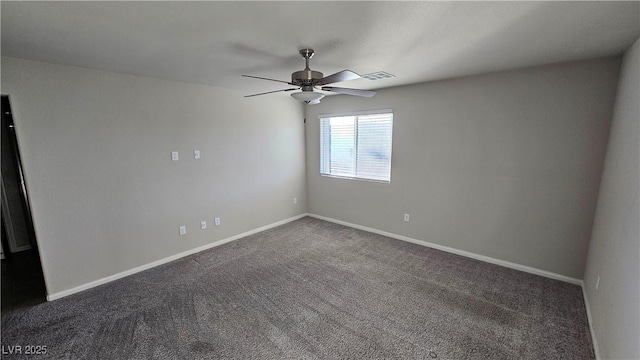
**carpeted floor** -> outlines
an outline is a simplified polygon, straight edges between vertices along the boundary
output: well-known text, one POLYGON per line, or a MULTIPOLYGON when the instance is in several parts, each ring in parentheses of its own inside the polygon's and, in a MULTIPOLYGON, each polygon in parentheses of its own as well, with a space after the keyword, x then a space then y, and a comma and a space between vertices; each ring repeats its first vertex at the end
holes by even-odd
POLYGON ((224 358, 271 359, 404 358, 439 359, 594 359, 581 287, 481 262, 311 218, 304 218, 293 222, 84 292, 2 317, 2 343, 5 359, 9 346, 46 345, 47 355, 32 356, 38 359, 218 359, 224 358))

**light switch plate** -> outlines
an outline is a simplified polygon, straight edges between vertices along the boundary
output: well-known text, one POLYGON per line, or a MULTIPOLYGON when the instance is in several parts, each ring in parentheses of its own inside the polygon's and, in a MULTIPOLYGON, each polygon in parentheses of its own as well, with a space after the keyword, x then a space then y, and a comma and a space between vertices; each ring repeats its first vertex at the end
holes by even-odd
POLYGON ((172 160, 175 161, 179 160, 179 155, 178 151, 173 151, 171 154, 172 160))

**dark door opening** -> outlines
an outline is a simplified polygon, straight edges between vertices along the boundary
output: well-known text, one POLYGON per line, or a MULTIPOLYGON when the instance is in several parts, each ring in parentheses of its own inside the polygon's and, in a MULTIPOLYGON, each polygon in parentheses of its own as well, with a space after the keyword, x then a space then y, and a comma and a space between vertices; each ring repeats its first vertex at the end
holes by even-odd
POLYGON ((1 271, 2 316, 14 311, 35 305, 46 301, 46 291, 29 204, 28 194, 22 171, 22 165, 18 148, 13 116, 8 96, 2 95, 1 100, 2 107, 1 146, 1 151, 2 229, 2 251, 3 257, 1 271))

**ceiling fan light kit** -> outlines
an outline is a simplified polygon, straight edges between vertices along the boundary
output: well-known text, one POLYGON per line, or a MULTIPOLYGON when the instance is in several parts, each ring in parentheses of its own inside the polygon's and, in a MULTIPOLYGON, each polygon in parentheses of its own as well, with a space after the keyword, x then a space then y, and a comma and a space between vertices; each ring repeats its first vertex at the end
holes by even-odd
POLYGON ((300 92, 292 93, 291 96, 300 101, 305 102, 309 104, 312 102, 319 103, 319 100, 323 98, 325 95, 319 92, 307 91, 302 91, 300 92))
POLYGON ((291 82, 248 75, 241 76, 284 83, 298 87, 253 94, 244 97, 249 97, 279 92, 283 92, 297 90, 302 90, 291 94, 292 97, 309 105, 318 104, 325 95, 323 93, 313 90, 315 89, 324 91, 357 96, 370 97, 375 95, 375 91, 323 86, 330 84, 349 80, 360 79, 361 75, 349 70, 343 70, 334 74, 324 77, 323 73, 309 69, 309 60, 314 54, 314 49, 302 49, 298 52, 305 60, 306 65, 304 70, 293 72, 291 75, 291 82))

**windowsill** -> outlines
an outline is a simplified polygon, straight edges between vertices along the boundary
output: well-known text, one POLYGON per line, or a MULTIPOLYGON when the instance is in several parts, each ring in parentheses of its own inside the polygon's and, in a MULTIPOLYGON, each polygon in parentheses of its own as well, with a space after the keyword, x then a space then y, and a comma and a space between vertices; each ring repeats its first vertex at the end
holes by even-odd
POLYGON ((363 178, 355 177, 344 176, 340 176, 328 174, 321 174, 323 173, 319 174, 323 177, 338 179, 351 180, 361 181, 377 183, 384 184, 390 184, 390 180, 380 180, 363 178))

